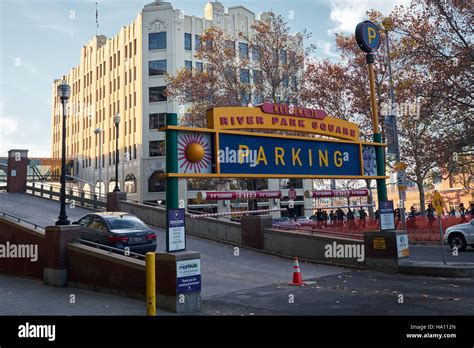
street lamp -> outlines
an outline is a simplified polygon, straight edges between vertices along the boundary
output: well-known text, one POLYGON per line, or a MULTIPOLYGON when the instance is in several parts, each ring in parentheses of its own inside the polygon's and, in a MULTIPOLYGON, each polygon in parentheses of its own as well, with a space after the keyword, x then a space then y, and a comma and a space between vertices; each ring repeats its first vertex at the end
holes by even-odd
MULTIPOLYGON (((397 122, 395 115, 395 97, 393 85, 392 72, 390 53, 389 32, 393 30, 393 21, 390 17, 386 17, 382 22, 383 28, 386 34, 386 44, 388 68, 389 84, 390 106, 390 115, 385 115, 386 124, 393 124, 395 155, 396 163, 400 164, 401 160, 399 144, 399 139, 398 135, 397 122)), ((400 215, 403 217, 405 213, 405 208, 404 203, 406 199, 405 193, 401 186, 405 183, 404 182, 400 183, 398 180, 405 177, 405 169, 397 170, 398 193, 399 197, 399 203, 400 215)), ((404 230, 406 229, 406 223, 404 217, 401 220, 401 229, 404 230)))
POLYGON ((96 128, 94 131, 97 137, 98 135, 99 153, 99 195, 99 201, 101 201, 101 186, 102 182, 101 177, 101 172, 102 164, 101 166, 102 158, 102 151, 101 147, 102 143, 101 138, 101 134, 102 130, 100 128, 96 128))
POLYGON ((120 192, 120 189, 118 183, 118 168, 119 156, 118 143, 119 129, 120 117, 118 113, 113 117, 113 121, 116 127, 116 149, 115 156, 116 154, 115 163, 115 187, 113 191, 114 192, 120 192))
POLYGON ((63 115, 62 116, 62 148, 61 169, 61 173, 60 182, 61 186, 60 191, 60 213, 57 220, 55 224, 58 225, 69 225, 70 223, 66 214, 65 180, 66 178, 66 159, 65 161, 66 153, 66 104, 70 96, 71 90, 64 77, 61 83, 57 88, 57 92, 62 104, 63 115))

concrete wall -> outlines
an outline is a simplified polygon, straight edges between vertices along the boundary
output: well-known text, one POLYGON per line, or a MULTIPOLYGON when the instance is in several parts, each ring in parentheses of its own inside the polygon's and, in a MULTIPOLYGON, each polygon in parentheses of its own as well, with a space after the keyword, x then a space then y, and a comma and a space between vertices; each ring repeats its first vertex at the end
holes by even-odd
MULTIPOLYGON (((194 219, 190 218, 190 214, 186 214, 186 232, 193 235, 236 244, 241 244, 241 227, 239 223, 210 218, 194 219)), ((144 204, 121 201, 119 203, 119 211, 128 212, 134 214, 147 223, 165 228, 166 226, 166 211, 164 208, 145 205, 144 204)))
POLYGON ((29 258, 20 258, 4 257, 0 258, 0 272, 2 272, 43 279, 43 269, 45 264, 47 251, 45 247, 45 232, 41 230, 36 230, 27 226, 0 217, 0 244, 6 247, 9 245, 30 245, 37 246, 37 260, 33 261, 29 258))
POLYGON ((144 298, 145 294, 146 279, 145 272, 145 262, 143 261, 117 254, 111 253, 88 246, 76 243, 72 243, 68 245, 68 284, 83 287, 97 291, 97 290, 115 293, 133 297, 144 298))
POLYGON ((327 263, 339 265, 358 267, 365 267, 365 262, 360 262, 355 258, 330 258, 325 256, 326 248, 327 244, 333 246, 334 241, 338 245, 344 245, 348 244, 363 247, 363 241, 350 239, 345 239, 334 237, 311 235, 304 233, 284 231, 272 229, 264 229, 264 250, 281 255, 292 257, 298 257, 322 263, 327 263))

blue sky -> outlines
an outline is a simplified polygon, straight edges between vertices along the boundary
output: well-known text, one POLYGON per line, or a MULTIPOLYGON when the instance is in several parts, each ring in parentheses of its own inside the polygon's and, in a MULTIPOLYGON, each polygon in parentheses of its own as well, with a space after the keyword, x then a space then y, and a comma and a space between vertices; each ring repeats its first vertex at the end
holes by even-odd
MULTIPOLYGON (((96 34, 95 13, 95 0, 0 0, 0 157, 6 156, 9 149, 16 148, 30 149, 29 155, 50 157, 51 95, 52 81, 66 73, 79 62, 80 48, 96 34)), ((293 33, 306 28, 312 35, 310 42, 317 46, 316 57, 335 59, 334 44, 334 33, 339 32, 353 33, 356 23, 365 18, 366 10, 374 8, 388 14, 397 4, 407 4, 409 0, 263 0, 259 1, 239 0, 225 0, 221 3, 225 6, 243 5, 257 14, 261 12, 271 10, 285 17, 293 33)), ((133 21, 141 10, 150 0, 98 0, 100 28, 97 33, 111 37, 115 35, 121 27, 133 21)), ((176 8, 181 9, 187 14, 202 17, 207 0, 171 0, 171 4, 176 8)))

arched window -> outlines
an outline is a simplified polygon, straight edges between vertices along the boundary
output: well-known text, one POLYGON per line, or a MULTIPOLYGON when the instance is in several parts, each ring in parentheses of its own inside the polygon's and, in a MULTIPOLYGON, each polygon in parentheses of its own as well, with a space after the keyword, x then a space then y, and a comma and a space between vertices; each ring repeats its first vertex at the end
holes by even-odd
POLYGON ((130 193, 136 193, 137 191, 137 180, 134 174, 133 173, 126 175, 124 184, 125 192, 130 193))

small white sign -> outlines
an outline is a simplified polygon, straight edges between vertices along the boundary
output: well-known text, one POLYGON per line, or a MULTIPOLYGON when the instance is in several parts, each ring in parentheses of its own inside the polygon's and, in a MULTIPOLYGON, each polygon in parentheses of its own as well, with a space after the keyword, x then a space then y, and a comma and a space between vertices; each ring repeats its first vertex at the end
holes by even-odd
POLYGON ((408 235, 397 235, 396 237, 397 245, 398 257, 408 257, 409 255, 409 250, 408 235))
POLYGON ((380 214, 380 218, 381 230, 394 230, 395 228, 395 223, 393 214, 380 214))
POLYGON ((172 251, 185 249, 185 228, 186 227, 183 226, 179 227, 170 227, 169 230, 169 240, 170 250, 172 251))
POLYGON ((201 270, 200 259, 193 259, 191 260, 177 261, 176 267, 177 273, 177 278, 181 278, 186 277, 199 275, 201 274, 201 270))

